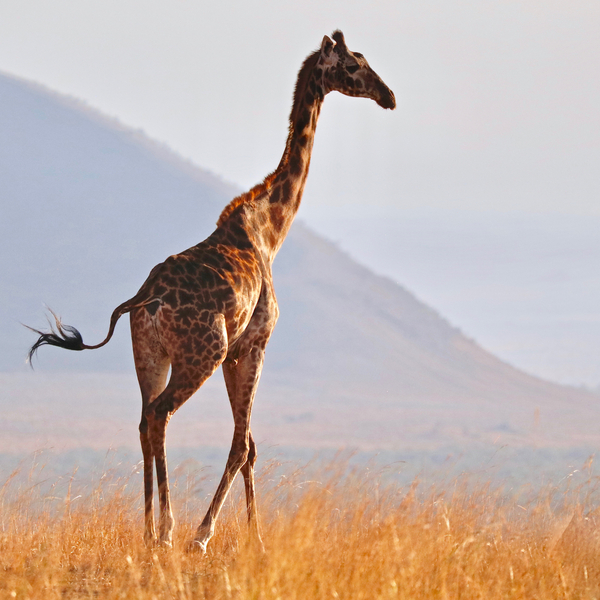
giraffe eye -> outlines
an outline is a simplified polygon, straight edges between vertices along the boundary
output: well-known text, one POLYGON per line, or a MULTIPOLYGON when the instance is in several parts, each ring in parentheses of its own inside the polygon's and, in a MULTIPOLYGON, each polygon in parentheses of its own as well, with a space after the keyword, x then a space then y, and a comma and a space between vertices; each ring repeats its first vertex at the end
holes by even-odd
POLYGON ((347 72, 351 74, 355 73, 359 68, 359 66, 357 65, 351 65, 346 68, 347 72))

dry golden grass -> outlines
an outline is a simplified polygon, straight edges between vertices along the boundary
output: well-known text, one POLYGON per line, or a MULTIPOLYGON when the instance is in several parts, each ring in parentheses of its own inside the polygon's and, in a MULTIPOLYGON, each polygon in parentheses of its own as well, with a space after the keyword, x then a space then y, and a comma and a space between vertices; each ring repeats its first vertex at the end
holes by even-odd
POLYGON ((0 525, 0 598, 211 598, 269 599, 482 598, 600 598, 600 541, 590 489, 596 485, 591 477, 585 489, 560 492, 549 490, 528 501, 508 499, 488 486, 456 481, 440 489, 421 489, 417 483, 404 491, 381 483, 376 477, 331 466, 309 481, 302 470, 282 475, 264 474, 260 504, 266 553, 262 556, 247 539, 242 502, 238 496, 228 502, 206 556, 184 553, 184 548, 201 516, 193 498, 176 489, 178 522, 174 550, 148 549, 143 545, 140 497, 125 483, 107 486, 106 482, 86 498, 47 500, 37 494, 35 485, 16 493, 9 481, 2 490, 0 525))

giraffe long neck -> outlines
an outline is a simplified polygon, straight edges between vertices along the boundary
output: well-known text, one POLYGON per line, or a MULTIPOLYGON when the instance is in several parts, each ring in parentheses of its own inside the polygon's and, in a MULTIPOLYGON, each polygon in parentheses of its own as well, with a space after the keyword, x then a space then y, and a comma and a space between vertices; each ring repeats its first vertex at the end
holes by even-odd
POLYGON ((274 257, 286 236, 300 205, 309 169, 317 123, 324 97, 320 69, 313 67, 306 73, 300 72, 294 97, 294 102, 291 113, 289 131, 285 149, 279 165, 275 172, 268 196, 268 202, 264 202, 269 218, 269 227, 263 228, 263 239, 274 257))
POLYGON ((287 234, 300 205, 309 168, 317 122, 325 93, 322 81, 322 71, 318 65, 319 53, 317 52, 306 59, 298 75, 290 119, 289 132, 284 152, 277 169, 260 184, 246 193, 233 200, 223 212, 219 220, 219 225, 226 225, 227 220, 239 206, 243 210, 244 226, 255 245, 269 263, 273 260, 287 234))

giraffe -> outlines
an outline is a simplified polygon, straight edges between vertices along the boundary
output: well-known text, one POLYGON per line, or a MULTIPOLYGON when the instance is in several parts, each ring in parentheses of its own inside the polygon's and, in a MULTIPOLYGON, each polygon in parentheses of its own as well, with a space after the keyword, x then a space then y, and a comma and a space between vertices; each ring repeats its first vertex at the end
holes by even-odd
POLYGON ((48 344, 72 350, 96 349, 107 344, 121 315, 129 313, 135 367, 142 397, 142 412, 139 430, 144 466, 145 525, 144 538, 148 545, 172 546, 174 522, 170 499, 166 454, 166 430, 170 418, 221 365, 234 419, 233 439, 224 472, 207 512, 188 548, 205 552, 219 514, 235 476, 241 470, 244 479, 247 515, 251 533, 262 547, 255 493, 254 470, 257 452, 250 426, 251 411, 263 364, 266 347, 279 315, 272 279, 272 262, 283 242, 299 207, 307 176, 318 117, 325 95, 334 90, 349 96, 372 98, 382 108, 395 109, 395 95, 370 67, 363 55, 348 49, 341 31, 337 30, 330 37, 324 36, 321 47, 306 58, 298 74, 284 152, 278 167, 259 184, 232 200, 221 213, 215 231, 204 241, 154 267, 137 294, 116 308, 112 314, 106 339, 95 345, 85 345, 78 330, 62 323, 53 312, 57 327, 48 332, 34 331, 40 335, 28 354, 30 362, 40 346, 48 344), (159 509, 158 538, 156 534, 153 500, 154 465, 158 487, 159 509))

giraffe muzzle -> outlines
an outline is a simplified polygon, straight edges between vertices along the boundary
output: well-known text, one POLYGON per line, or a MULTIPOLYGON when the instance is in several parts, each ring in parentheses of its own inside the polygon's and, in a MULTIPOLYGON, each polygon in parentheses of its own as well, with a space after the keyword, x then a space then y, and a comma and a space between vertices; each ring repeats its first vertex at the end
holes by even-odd
POLYGON ((378 105, 385 109, 392 109, 392 110, 396 108, 396 102, 394 93, 382 82, 378 87, 379 97, 376 101, 378 105))

